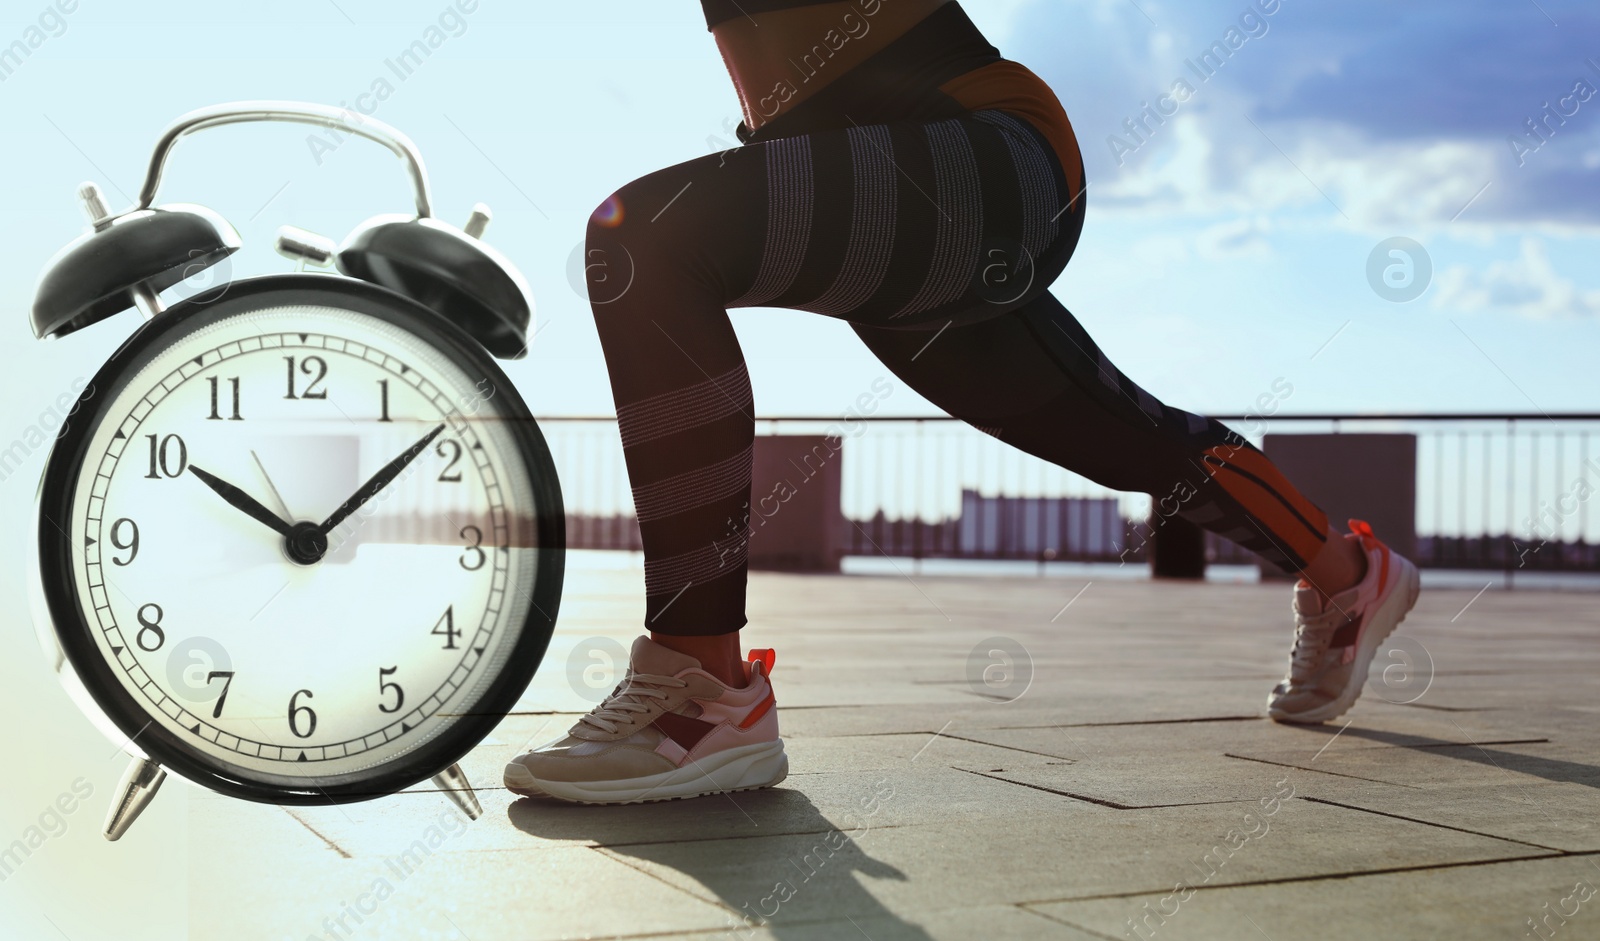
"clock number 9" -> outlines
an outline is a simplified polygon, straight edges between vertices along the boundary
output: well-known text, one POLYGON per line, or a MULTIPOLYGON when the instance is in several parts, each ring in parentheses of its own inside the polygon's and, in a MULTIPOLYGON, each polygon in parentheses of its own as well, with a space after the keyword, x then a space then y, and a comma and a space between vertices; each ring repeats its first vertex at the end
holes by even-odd
POLYGON ((298 698, 303 695, 308 698, 313 698, 313 692, 303 689, 296 692, 291 698, 289 705, 288 721, 291 732, 298 738, 309 738, 314 734, 317 721, 316 714, 310 707, 297 704, 298 698), (307 716, 308 728, 302 733, 299 727, 299 717, 302 713, 307 716))
POLYGON ((299 371, 306 376, 314 376, 303 391, 296 393, 296 359, 293 355, 284 357, 287 367, 287 390, 286 399, 327 399, 327 390, 316 388, 326 377, 328 369, 326 362, 320 356, 307 356, 300 362, 299 371))
POLYGON ((113 524, 110 534, 110 540, 115 548, 130 551, 126 559, 112 558, 113 564, 119 566, 127 566, 135 559, 139 550, 139 530, 137 524, 129 518, 120 518, 113 524), (125 543, 119 536, 125 523, 132 529, 131 539, 125 543))
POLYGON ((391 688, 395 694, 395 704, 391 707, 380 703, 379 708, 382 713, 396 713, 403 707, 404 699, 404 692, 398 683, 388 682, 383 678, 397 672, 397 667, 379 668, 380 696, 385 695, 391 688))
POLYGON ((186 444, 180 436, 174 434, 159 438, 154 433, 143 436, 149 441, 149 469, 144 479, 176 478, 182 475, 188 465, 186 444), (173 461, 176 457, 175 468, 173 461))
POLYGON ((164 612, 158 604, 148 603, 138 609, 137 618, 141 626, 136 636, 136 642, 140 649, 149 652, 155 652, 163 646, 165 638, 164 632, 160 625, 164 612), (154 644, 149 646, 146 642, 147 634, 153 634, 155 638, 154 644), (153 615, 147 616, 146 611, 153 611, 153 615))
POLYGON ((471 538, 472 542, 467 546, 459 561, 462 568, 468 571, 476 571, 482 568, 486 560, 486 554, 481 547, 483 534, 480 527, 473 525, 468 525, 460 530, 460 538, 471 538), (469 557, 474 561, 469 564, 469 557), (472 535, 468 536, 469 531, 472 535))

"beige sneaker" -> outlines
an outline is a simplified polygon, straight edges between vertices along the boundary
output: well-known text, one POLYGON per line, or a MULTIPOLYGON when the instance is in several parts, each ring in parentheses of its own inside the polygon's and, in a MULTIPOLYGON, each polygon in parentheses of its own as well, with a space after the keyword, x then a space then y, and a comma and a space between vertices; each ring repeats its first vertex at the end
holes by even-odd
POLYGON ((1314 589, 1303 580, 1296 582, 1293 605, 1297 631, 1288 676, 1273 689, 1268 700, 1269 717, 1280 722, 1316 724, 1335 718, 1352 707, 1367 679, 1369 666, 1377 650, 1414 606, 1421 587, 1417 566, 1378 541, 1367 522, 1351 519, 1346 539, 1358 539, 1367 555, 1367 573, 1359 584, 1332 596, 1325 608, 1314 589))
POLYGON ((504 782, 509 790, 525 796, 547 796, 580 803, 622 804, 683 798, 774 786, 786 777, 788 766, 781 739, 769 675, 776 658, 772 650, 752 650, 746 665, 747 684, 741 688, 728 687, 702 669, 698 660, 641 637, 634 642, 627 675, 607 700, 577 722, 564 737, 517 758, 505 767, 504 782))

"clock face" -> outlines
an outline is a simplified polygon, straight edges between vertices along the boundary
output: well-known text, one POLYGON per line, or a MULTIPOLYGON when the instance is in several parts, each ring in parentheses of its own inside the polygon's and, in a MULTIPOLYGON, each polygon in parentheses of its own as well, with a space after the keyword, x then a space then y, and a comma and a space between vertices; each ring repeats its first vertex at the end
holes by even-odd
POLYGON ((508 672, 531 677, 524 634, 530 623, 544 625, 531 656, 541 656, 554 608, 549 566, 539 559, 561 546, 539 545, 537 519, 560 509, 539 503, 554 485, 528 457, 529 419, 498 370, 465 363, 396 321, 330 304, 273 302, 269 294, 227 316, 203 316, 157 337, 136 370, 116 379, 84 444, 75 479, 65 494, 72 598, 106 671, 151 727, 203 766, 270 787, 334 787, 377 776, 482 712, 486 694, 508 672))

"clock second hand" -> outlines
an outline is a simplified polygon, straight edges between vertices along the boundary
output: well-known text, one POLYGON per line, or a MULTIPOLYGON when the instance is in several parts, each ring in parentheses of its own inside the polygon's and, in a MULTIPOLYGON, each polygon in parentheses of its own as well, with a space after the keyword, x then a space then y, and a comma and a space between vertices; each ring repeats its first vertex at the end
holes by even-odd
POLYGON ((324 537, 337 526, 390 483, 447 427, 441 423, 421 439, 381 469, 316 529, 324 537))
POLYGON ((252 449, 250 453, 267 486, 269 492, 276 504, 276 508, 283 520, 292 520, 295 516, 289 509, 285 500, 275 485, 256 451, 252 449))

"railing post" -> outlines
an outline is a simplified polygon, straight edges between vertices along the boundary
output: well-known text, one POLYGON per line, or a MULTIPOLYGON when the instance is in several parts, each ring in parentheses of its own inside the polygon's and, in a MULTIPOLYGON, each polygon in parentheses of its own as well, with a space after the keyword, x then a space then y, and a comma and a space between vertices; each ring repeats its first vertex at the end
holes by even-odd
POLYGON ((1152 577, 1159 578, 1197 580, 1204 580, 1206 569, 1204 529, 1177 514, 1162 516, 1157 505, 1153 504, 1149 525, 1152 531, 1148 545, 1152 577))

